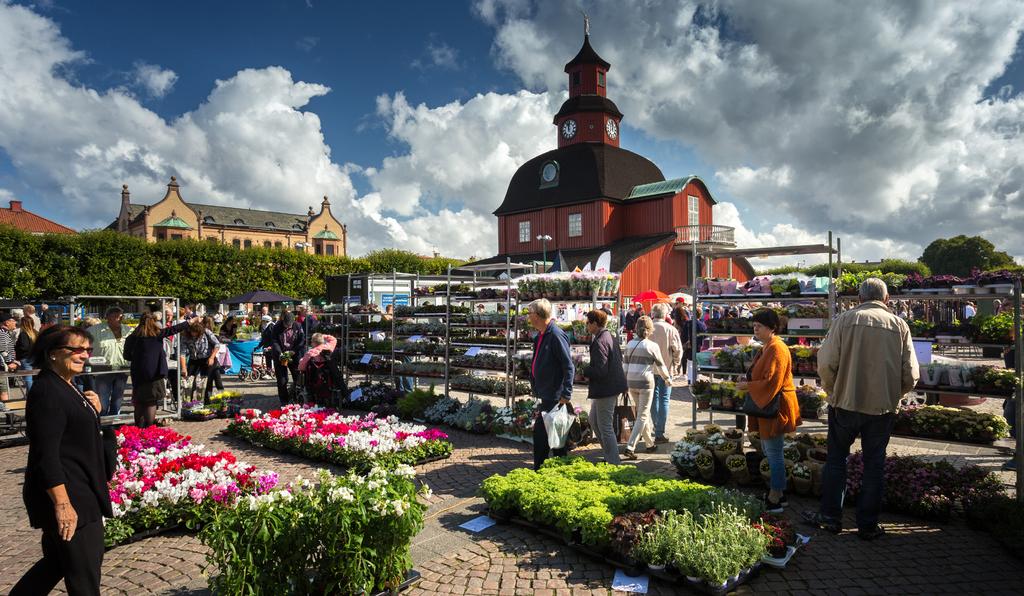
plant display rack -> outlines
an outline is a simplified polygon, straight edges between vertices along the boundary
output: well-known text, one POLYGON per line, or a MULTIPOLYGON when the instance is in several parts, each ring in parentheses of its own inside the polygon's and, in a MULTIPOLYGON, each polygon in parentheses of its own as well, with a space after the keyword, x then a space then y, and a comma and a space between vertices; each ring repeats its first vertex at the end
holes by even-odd
MULTIPOLYGON (((841 274, 841 244, 829 231, 827 244, 790 246, 759 249, 736 249, 714 244, 703 245, 695 241, 691 244, 691 287, 694 297, 691 320, 691 339, 698 336, 696 325, 698 302, 723 304, 759 302, 766 303, 827 303, 829 315, 835 316, 836 308, 836 290, 834 278, 841 274), (709 272, 712 258, 731 257, 756 258, 760 257, 813 254, 828 254, 830 284, 826 293, 801 296, 783 296, 749 295, 738 296, 698 295, 696 291, 701 262, 706 259, 709 272), (837 255, 835 276, 833 272, 833 255, 837 255)), ((691 388, 703 370, 711 376, 724 373, 708 368, 701 368, 695 357, 692 374, 689 380, 691 388)), ((707 337, 722 336, 753 336, 752 332, 717 331, 700 334, 707 337)), ((790 332, 779 337, 819 339, 824 336, 819 332, 809 333, 794 333, 790 332)), ((698 413, 697 401, 693 399, 691 426, 696 429, 698 413)), ((744 427, 745 417, 741 413, 725 410, 716 410, 736 414, 736 426, 744 427)), ((711 409, 709 415, 713 424, 715 410, 711 409)), ((733 377, 742 373, 728 373, 733 377)))

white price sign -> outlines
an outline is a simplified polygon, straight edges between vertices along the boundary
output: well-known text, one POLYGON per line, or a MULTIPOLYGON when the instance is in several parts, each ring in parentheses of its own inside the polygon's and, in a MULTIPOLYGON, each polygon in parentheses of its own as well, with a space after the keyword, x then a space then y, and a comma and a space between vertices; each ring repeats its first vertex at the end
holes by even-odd
POLYGON ((479 353, 481 348, 477 346, 473 346, 475 347, 471 347, 466 351, 465 356, 466 356, 470 357, 475 356, 479 353))

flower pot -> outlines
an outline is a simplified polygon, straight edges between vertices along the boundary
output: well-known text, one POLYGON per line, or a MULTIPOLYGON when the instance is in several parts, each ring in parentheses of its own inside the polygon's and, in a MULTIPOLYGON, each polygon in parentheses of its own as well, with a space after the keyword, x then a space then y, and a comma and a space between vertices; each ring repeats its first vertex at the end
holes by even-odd
POLYGON ((710 408, 710 399, 703 397, 697 399, 697 407, 702 410, 706 410, 710 408))
POLYGON ((812 491, 812 479, 808 478, 792 477, 792 483, 796 492, 801 495, 809 495, 812 491))

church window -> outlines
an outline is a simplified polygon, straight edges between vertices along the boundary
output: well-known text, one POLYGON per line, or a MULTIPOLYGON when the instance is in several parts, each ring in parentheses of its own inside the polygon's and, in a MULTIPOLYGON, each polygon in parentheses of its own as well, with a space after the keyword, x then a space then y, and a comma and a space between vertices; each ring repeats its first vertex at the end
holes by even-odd
POLYGON ((530 221, 520 221, 519 224, 519 240, 522 244, 530 241, 530 221))
POLYGON ((568 233, 569 237, 577 237, 582 236, 582 213, 573 213, 568 215, 568 233))
POLYGON ((272 245, 271 241, 267 240, 263 243, 264 248, 271 248, 272 246, 272 245))
POLYGON ((698 197, 689 194, 688 199, 688 225, 693 226, 699 225, 699 201, 698 197))
POLYGON ((326 254, 329 256, 334 256, 335 254, 335 248, 333 244, 327 244, 325 248, 326 248, 326 254))
POLYGON ((599 71, 598 74, 598 85, 601 87, 605 87, 606 85, 605 73, 603 71, 599 71))
POLYGON ((281 241, 275 241, 274 243, 274 247, 277 248, 281 248, 282 246, 282 245, 281 241))

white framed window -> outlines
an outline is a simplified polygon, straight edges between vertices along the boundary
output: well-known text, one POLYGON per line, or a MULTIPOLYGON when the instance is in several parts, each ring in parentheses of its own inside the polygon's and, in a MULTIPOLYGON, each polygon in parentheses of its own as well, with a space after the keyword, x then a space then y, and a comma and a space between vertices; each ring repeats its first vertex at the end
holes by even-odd
POLYGON ((582 236, 582 215, 579 213, 572 213, 568 215, 568 233, 569 237, 577 237, 582 236))
POLYGON ((519 239, 520 243, 526 243, 530 241, 531 232, 530 231, 530 221, 522 221, 518 223, 519 227, 519 239))
POLYGON ((690 194, 688 197, 688 225, 694 226, 699 225, 699 198, 690 194))

